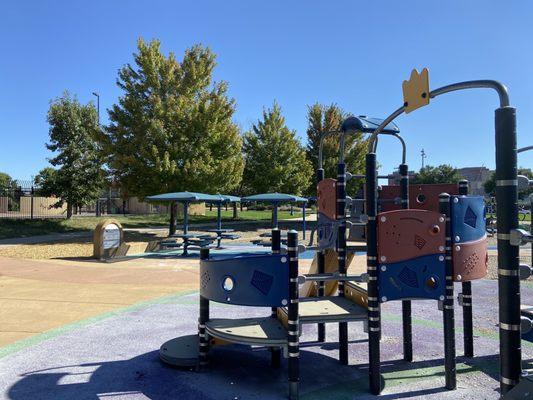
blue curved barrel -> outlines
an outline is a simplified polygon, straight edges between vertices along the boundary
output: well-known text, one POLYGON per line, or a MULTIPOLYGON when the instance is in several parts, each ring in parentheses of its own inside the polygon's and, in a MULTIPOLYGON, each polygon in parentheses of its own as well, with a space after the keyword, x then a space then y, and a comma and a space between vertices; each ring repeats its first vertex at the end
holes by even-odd
POLYGON ((212 301, 236 305, 253 306, 276 307, 286 306, 289 298, 289 279, 288 256, 279 254, 255 254, 243 253, 235 255, 213 255, 207 260, 200 260, 200 295, 212 301))

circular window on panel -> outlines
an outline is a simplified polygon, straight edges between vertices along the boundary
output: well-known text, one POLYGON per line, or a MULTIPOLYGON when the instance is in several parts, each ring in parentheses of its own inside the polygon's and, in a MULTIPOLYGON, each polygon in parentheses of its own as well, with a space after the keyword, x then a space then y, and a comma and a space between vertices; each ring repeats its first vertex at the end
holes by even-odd
POLYGON ((235 285, 235 283, 232 277, 228 276, 225 276, 223 279, 222 286, 225 292, 230 292, 234 289, 235 285))

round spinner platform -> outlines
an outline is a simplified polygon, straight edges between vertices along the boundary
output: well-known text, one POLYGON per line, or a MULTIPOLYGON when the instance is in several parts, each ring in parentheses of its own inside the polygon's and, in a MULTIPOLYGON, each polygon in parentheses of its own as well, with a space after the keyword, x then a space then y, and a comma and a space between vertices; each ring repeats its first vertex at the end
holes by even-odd
POLYGON ((188 335, 175 338, 168 341, 163 344, 159 350, 160 359, 167 364, 177 367, 194 367, 198 364, 199 350, 198 352, 199 344, 198 334, 188 335))

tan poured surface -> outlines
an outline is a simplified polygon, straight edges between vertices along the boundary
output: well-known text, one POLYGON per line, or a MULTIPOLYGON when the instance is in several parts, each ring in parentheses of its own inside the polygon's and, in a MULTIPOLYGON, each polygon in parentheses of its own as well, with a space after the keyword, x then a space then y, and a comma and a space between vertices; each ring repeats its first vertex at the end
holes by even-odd
MULTIPOLYGON (((123 262, 109 264, 92 261, 46 260, 33 260, 0 258, 0 347, 10 344, 22 339, 65 325, 143 302, 169 295, 198 290, 198 260, 193 258, 135 259, 123 262)), ((306 272, 312 260, 300 260, 301 272, 306 272)))

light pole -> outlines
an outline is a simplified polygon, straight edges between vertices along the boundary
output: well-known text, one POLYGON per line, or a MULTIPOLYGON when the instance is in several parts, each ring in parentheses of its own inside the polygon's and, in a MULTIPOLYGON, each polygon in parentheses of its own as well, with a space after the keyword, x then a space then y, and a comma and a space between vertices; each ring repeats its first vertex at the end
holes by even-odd
MULTIPOLYGON (((98 127, 99 132, 100 130, 100 95, 96 92, 92 92, 92 96, 93 94, 97 99, 97 111, 98 127)), ((96 202, 95 212, 96 216, 100 216, 101 214, 100 206, 100 202, 98 198, 96 202)))
POLYGON ((426 157, 427 157, 425 152, 423 148, 421 151, 422 166, 421 167, 423 170, 424 166, 424 161, 426 157))
POLYGON ((93 94, 97 99, 97 112, 98 124, 100 127, 100 95, 96 92, 92 92, 92 96, 93 94))

